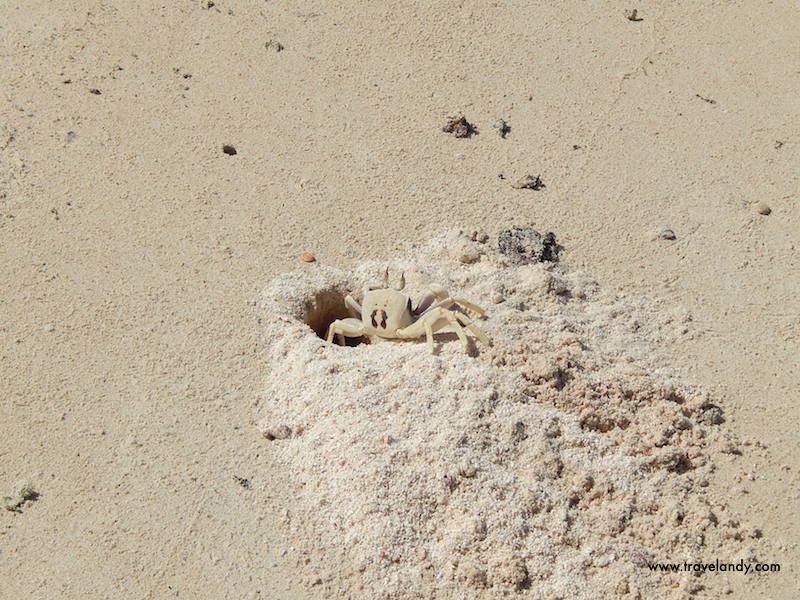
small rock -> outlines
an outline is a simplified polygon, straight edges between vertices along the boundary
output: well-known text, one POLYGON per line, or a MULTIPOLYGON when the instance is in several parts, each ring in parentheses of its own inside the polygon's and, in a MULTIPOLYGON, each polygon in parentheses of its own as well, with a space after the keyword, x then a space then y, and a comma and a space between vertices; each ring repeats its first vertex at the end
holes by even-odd
POLYGON ((503 293, 499 290, 496 289, 491 292, 491 296, 490 297, 493 304, 497 304, 502 303, 505 299, 503 293))
POLYGON ((725 421, 722 410, 719 406, 712 404, 707 404, 701 407, 701 413, 698 417, 698 422, 709 425, 719 425, 725 421))
POLYGON ((757 202, 753 204, 753 210, 757 213, 763 215, 768 215, 771 213, 771 209, 768 205, 763 202, 757 202))
POLYGON ((308 252, 304 252, 299 255, 299 257, 302 261, 310 263, 315 261, 316 260, 313 254, 312 254, 308 252))
POLYGON ((272 39, 265 43, 265 47, 269 50, 271 50, 277 53, 283 51, 285 47, 278 41, 272 39))
POLYGON ((547 186, 542 182, 539 176, 526 175, 526 176, 511 184, 513 188, 518 189, 531 189, 537 191, 547 186))
POLYGON ((468 236, 454 230, 448 237, 447 250, 451 258, 465 264, 471 264, 479 261, 483 252, 483 246, 476 242, 471 240, 468 236))
POLYGON ((458 261, 462 263, 469 264, 475 263, 480 260, 480 252, 476 249, 472 247, 464 245, 458 251, 456 255, 458 261))
POLYGON ((497 131, 501 138, 505 139, 506 135, 510 132, 510 128, 505 120, 501 119, 497 119, 493 125, 493 128, 497 131))
POLYGON ((223 145, 222 148, 223 153, 227 155, 232 156, 237 154, 237 152, 234 146, 230 145, 223 145))
POLYGON ((665 225, 660 225, 656 230, 653 235, 652 239, 676 240, 676 237, 674 231, 665 225))
POLYGON ((489 234, 483 231, 472 231, 469 237, 473 241, 480 243, 486 243, 489 239, 489 234))
POLYGON ((29 500, 34 498, 38 495, 34 488, 33 484, 27 480, 19 480, 15 485, 15 492, 17 496, 21 497, 25 500, 29 500))
POLYGON ((454 117, 449 117, 447 122, 441 130, 447 133, 451 133, 454 137, 461 138, 470 137, 478 132, 473 125, 469 123, 463 115, 459 115, 454 117))
POLYGON ((55 326, 51 323, 49 323, 44 326, 44 330, 47 332, 52 332, 55 330, 55 326))
POLYGON ((268 440, 280 440, 287 439, 292 436, 292 431, 287 425, 282 425, 275 428, 269 428, 262 430, 263 436, 268 440))

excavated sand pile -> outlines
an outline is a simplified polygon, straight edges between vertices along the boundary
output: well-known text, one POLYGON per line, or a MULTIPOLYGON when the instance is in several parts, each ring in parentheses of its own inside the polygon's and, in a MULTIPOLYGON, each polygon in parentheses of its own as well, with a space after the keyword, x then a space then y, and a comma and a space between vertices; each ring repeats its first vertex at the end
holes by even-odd
POLYGON ((264 333, 271 342, 269 374, 259 416, 268 451, 296 481, 296 503, 286 513, 300 575, 329 598, 483 598, 511 597, 589 599, 616 598, 680 598, 704 591, 695 576, 651 572, 647 565, 653 561, 752 560, 758 532, 747 531, 707 495, 715 455, 738 453, 737 441, 727 432, 722 411, 705 392, 682 381, 659 362, 658 341, 694 335, 690 315, 668 312, 655 301, 606 293, 584 273, 572 273, 554 262, 524 264, 520 257, 499 252, 495 240, 449 232, 402 261, 363 263, 352 274, 325 267, 279 276, 263 293, 264 333), (348 316, 342 297, 349 293, 360 301, 364 284, 378 279, 387 265, 393 278, 405 271, 407 293, 416 301, 433 282, 488 309, 478 324, 493 340, 490 348, 473 341, 468 354, 453 333, 437 334, 435 357, 429 354, 423 341, 369 341, 349 348, 328 344, 318 336, 334 318, 348 316))

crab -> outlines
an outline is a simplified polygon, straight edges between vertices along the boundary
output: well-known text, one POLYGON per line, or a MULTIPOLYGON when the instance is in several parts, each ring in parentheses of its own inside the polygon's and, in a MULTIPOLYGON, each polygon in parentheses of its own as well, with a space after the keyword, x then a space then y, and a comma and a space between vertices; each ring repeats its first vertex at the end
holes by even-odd
POLYGON ((453 305, 459 305, 483 316, 485 312, 482 308, 461 298, 450 296, 445 288, 436 284, 429 285, 429 291, 418 304, 416 308, 412 308, 412 299, 401 291, 405 285, 404 273, 400 277, 399 282, 393 288, 388 285, 388 267, 384 272, 382 283, 366 286, 361 307, 350 295, 345 297, 345 304, 358 314, 360 318, 347 318, 334 320, 328 328, 326 340, 330 343, 336 334, 344 346, 344 338, 370 335, 386 338, 414 339, 425 336, 429 351, 434 354, 433 333, 447 327, 454 331, 467 350, 468 341, 465 329, 484 344, 489 344, 489 338, 464 313, 450 310, 453 305))

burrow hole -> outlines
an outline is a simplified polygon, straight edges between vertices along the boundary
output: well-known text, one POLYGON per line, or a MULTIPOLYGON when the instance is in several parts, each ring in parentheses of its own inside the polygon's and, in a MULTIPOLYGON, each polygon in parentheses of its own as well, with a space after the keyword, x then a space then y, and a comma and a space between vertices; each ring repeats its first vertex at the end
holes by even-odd
MULTIPOLYGON (((335 320, 351 317, 344 300, 344 295, 334 290, 324 290, 316 293, 313 300, 306 309, 303 320, 320 338, 325 339, 330 325, 335 320)), ((345 337, 345 345, 351 347, 370 343, 368 336, 345 337)), ((338 335, 333 339, 334 343, 341 343, 338 335)))

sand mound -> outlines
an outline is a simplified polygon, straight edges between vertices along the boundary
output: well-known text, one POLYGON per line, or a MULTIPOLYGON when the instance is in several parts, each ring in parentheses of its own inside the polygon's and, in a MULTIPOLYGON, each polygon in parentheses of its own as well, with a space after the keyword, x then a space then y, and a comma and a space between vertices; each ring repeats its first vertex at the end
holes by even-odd
POLYGON ((454 334, 437 335, 437 356, 428 354, 424 343, 374 340, 351 347, 328 345, 318 336, 332 319, 348 315, 342 297, 349 292, 359 300, 364 283, 378 278, 386 263, 363 263, 352 274, 325 267, 278 277, 263 292, 264 330, 272 344, 266 395, 258 416, 272 456, 292 473, 297 485, 297 503, 287 509, 287 521, 297 552, 298 573, 333 597, 374 598, 495 598, 503 595, 574 599, 680 597, 698 591, 697 580, 682 574, 652 574, 647 562, 752 558, 748 533, 706 497, 713 455, 738 452, 736 441, 726 432, 722 412, 704 391, 686 384, 659 363, 655 346, 660 339, 693 335, 689 315, 667 313, 657 302, 604 293, 585 273, 571 273, 554 262, 525 264, 496 250, 497 244, 483 236, 449 232, 407 259, 390 262, 391 271, 405 271, 408 294, 417 299, 433 281, 489 309, 480 325, 494 341, 491 347, 474 345, 468 356, 454 334))

